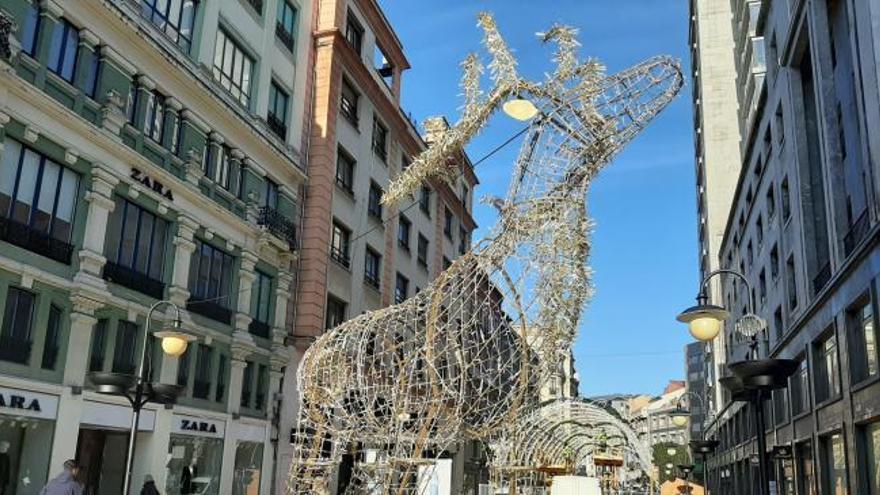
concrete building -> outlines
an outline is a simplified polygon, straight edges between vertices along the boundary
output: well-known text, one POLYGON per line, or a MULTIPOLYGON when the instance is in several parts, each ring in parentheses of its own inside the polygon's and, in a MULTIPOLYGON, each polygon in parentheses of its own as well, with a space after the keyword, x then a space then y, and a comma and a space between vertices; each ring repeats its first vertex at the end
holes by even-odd
POLYGON ((707 348, 711 349, 711 345, 700 342, 695 342, 685 346, 686 364, 686 383, 687 401, 689 405, 690 418, 687 441, 701 439, 706 419, 711 416, 706 407, 710 404, 708 395, 707 378, 710 364, 708 359, 710 355, 706 352, 707 348))
MULTIPOLYGON (((735 41, 730 47, 737 65, 736 88, 742 164, 719 252, 718 265, 745 273, 753 290, 732 278, 724 279, 718 303, 732 310, 731 322, 744 315, 749 297, 756 302, 755 312, 768 322, 768 342, 759 349, 764 356, 798 359, 801 364, 786 390, 779 391, 763 406, 768 416, 767 446, 789 446, 794 453, 793 459, 776 460, 772 475, 778 494, 875 493, 880 485, 880 416, 876 309, 878 268, 878 166, 880 159, 880 35, 880 6, 875 2, 841 0, 733 1, 731 31, 735 41)), ((748 407, 723 394, 719 418, 707 432, 721 440, 721 447, 709 466, 715 493, 757 493, 755 469, 750 459, 756 434, 748 407)), ((741 359, 745 350, 727 324, 723 333, 725 361, 741 359)), ((710 123, 704 122, 702 134, 711 134, 710 123)))
POLYGON ((687 439, 687 427, 679 427, 672 422, 671 415, 672 411, 676 409, 680 401, 686 406, 688 401, 684 400, 686 390, 685 381, 673 381, 669 382, 662 395, 652 398, 648 401, 642 400, 632 402, 634 407, 630 412, 630 422, 641 440, 652 448, 657 444, 674 443, 680 445, 684 445, 687 439))
MULTIPOLYGON (((300 361, 310 339, 354 316, 404 300, 422 289, 460 255, 470 249, 471 235, 476 225, 470 213, 477 180, 468 157, 462 151, 458 157, 461 174, 452 185, 442 180, 426 184, 411 201, 396 208, 380 205, 380 197, 390 181, 449 126, 442 116, 424 120, 424 138, 400 107, 403 72, 410 67, 399 39, 375 0, 317 0, 315 4, 309 97, 313 103, 309 120, 309 183, 305 194, 294 342, 298 343, 294 366, 300 361)), ((284 397, 296 397, 295 380, 285 381, 284 397)), ((289 445, 281 454, 280 465, 289 465, 292 452, 289 445)), ((464 462, 457 462, 453 474, 458 482, 464 475, 464 462)), ((293 426, 296 401, 291 401, 291 415, 285 425, 293 426)))
POLYGON ((141 419, 134 468, 136 489, 150 473, 163 493, 270 494, 277 447, 288 442, 285 428, 277 429, 279 386, 291 360, 288 333, 300 192, 305 182, 303 136, 311 5, 294 0, 208 2, 28 0, 2 0, 0 56, 0 314, 0 454, 7 461, 0 493, 33 494, 72 457, 80 460, 89 494, 122 494, 123 461, 131 413, 125 398, 96 394, 88 372, 134 372, 143 346, 149 346, 151 379, 184 387, 174 408, 149 403, 141 419), (144 338, 149 305, 167 298, 183 309, 183 328, 197 338, 181 358, 164 357, 153 338, 144 338))
MULTIPOLYGON (((730 210, 737 177, 741 166, 739 125, 737 120, 736 73, 733 44, 731 1, 726 0, 690 0, 689 40, 691 60, 697 202, 700 280, 720 267, 718 254, 730 210)), ((706 291, 712 301, 721 301, 721 279, 715 276, 709 283, 706 291)), ((714 405, 721 402, 720 389, 707 390, 708 409, 717 409, 714 405)), ((716 339, 710 357, 725 356, 724 339, 716 339)), ((723 360, 713 361, 708 370, 716 376, 724 364, 723 360)))

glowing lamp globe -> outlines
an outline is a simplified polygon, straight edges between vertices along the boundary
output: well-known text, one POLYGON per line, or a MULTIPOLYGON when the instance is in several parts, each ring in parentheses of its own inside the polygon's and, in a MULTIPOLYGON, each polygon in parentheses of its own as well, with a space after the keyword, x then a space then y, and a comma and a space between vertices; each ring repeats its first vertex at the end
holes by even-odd
POLYGON ((708 342, 713 340, 720 332, 723 321, 727 319, 729 315, 728 311, 722 307, 704 303, 687 309, 677 316, 677 320, 688 324, 691 335, 696 339, 703 342, 708 342))
POLYGON ((672 412, 671 417, 672 422, 675 426, 679 427, 683 427, 687 425, 689 420, 690 412, 682 408, 678 408, 672 412))
POLYGON ((164 353, 169 356, 174 357, 179 357, 185 353, 190 341, 195 340, 195 338, 185 333, 172 331, 165 331, 161 332, 157 332, 153 335, 161 339, 161 346, 164 353))
POLYGON ((537 115, 538 111, 537 107, 530 101, 522 98, 517 98, 505 102, 502 107, 503 111, 510 117, 520 121, 526 121, 531 119, 537 115))
POLYGON ((677 449, 673 447, 669 447, 666 451, 667 455, 671 456, 675 456, 677 453, 677 449))

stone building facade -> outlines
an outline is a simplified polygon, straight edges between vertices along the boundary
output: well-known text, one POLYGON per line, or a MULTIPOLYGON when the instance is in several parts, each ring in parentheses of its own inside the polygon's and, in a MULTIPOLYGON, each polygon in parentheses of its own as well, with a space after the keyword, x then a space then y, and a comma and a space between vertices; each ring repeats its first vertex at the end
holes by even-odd
MULTIPOLYGON (((768 447, 787 446, 794 454, 792 458, 774 459, 772 479, 778 494, 836 493, 874 494, 880 486, 880 398, 877 339, 878 219, 878 164, 880 160, 880 37, 880 4, 848 0, 801 0, 751 1, 733 0, 731 25, 736 81, 742 163, 717 262, 746 274, 752 289, 732 278, 722 280, 721 298, 713 301, 731 310, 731 323, 746 312, 749 298, 755 302, 755 312, 768 322, 767 341, 760 348, 761 355, 797 359, 801 365, 786 388, 762 405, 769 419, 766 432, 755 432, 748 406, 730 402, 729 394, 723 393, 718 415, 708 432, 722 442, 709 467, 714 493, 735 494, 757 493, 755 434, 766 434, 768 447)), ((724 353, 713 357, 722 362, 743 359, 745 348, 728 324, 722 334, 724 353)))
POLYGON ((123 461, 131 413, 126 399, 95 393, 89 372, 134 372, 142 347, 148 345, 151 379, 184 387, 174 408, 148 404, 141 419, 134 468, 135 489, 149 473, 163 493, 270 494, 277 448, 289 440, 277 425, 281 382, 291 380, 290 306, 301 192, 306 180, 303 141, 311 5, 297 0, 174 1, 148 0, 1 0, 2 20, 10 35, 0 41, 0 302, 0 454, 10 462, 0 493, 35 494, 69 457, 80 460, 89 494, 122 494, 123 461), (148 307, 164 298, 183 309, 183 329, 197 338, 181 358, 166 357, 145 330, 148 307))

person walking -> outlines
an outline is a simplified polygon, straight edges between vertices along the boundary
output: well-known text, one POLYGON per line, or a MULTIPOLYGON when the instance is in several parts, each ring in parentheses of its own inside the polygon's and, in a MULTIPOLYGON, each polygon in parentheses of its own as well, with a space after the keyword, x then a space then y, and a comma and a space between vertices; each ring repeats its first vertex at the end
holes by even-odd
POLYGON ((41 491, 39 495, 83 495, 83 488, 77 479, 80 469, 80 467, 76 460, 71 459, 64 462, 64 471, 56 477, 48 482, 41 491))
POLYGON ((155 482, 153 478, 150 474, 146 474, 144 479, 144 483, 139 495, 160 495, 160 493, 156 487, 155 482))

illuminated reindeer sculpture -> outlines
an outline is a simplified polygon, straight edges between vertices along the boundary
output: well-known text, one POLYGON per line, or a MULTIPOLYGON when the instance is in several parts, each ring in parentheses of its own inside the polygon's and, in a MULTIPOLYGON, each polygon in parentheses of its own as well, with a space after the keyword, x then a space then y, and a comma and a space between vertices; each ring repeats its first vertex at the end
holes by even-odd
POLYGON ((448 179, 459 173, 452 158, 479 132, 499 107, 533 114, 512 174, 507 198, 490 200, 499 211, 499 223, 490 234, 438 276, 429 287, 400 304, 367 313, 343 323, 319 338, 306 353, 298 373, 302 407, 294 438, 295 452, 288 485, 290 494, 326 494, 344 455, 354 459, 353 473, 340 473, 351 493, 414 494, 421 490, 419 473, 432 467, 433 460, 447 449, 467 439, 486 439, 520 416, 543 377, 568 351, 591 288, 587 262, 590 246, 586 196, 590 183, 603 166, 675 97, 683 83, 679 64, 668 58, 655 58, 609 77, 598 62, 578 63, 574 52, 578 44, 573 29, 558 26, 539 36, 557 45, 555 70, 542 82, 528 82, 517 73, 515 61, 489 14, 481 14, 478 21, 485 33, 484 43, 492 59, 489 67, 495 87, 485 96, 480 89, 482 66, 474 54, 465 59, 462 85, 466 102, 460 120, 426 150, 390 186, 383 202, 397 205, 430 179, 448 179))

